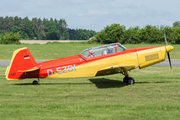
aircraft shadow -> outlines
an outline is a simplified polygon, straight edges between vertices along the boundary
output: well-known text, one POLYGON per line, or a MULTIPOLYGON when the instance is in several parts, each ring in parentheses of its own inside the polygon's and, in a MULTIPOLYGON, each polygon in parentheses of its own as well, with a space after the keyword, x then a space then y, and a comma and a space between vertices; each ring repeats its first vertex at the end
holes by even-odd
MULTIPOLYGON (((103 78, 98 78, 94 79, 90 79, 88 80, 92 83, 41 83, 36 85, 56 85, 60 84, 59 85, 65 84, 69 85, 68 84, 80 85, 83 84, 81 85, 90 84, 95 84, 97 88, 101 89, 106 88, 118 88, 123 87, 128 85, 124 83, 123 82, 118 80, 114 80, 103 78)), ((17 84, 13 84, 16 85, 34 85, 31 83, 15 83, 17 84)))
POLYGON ((106 88, 118 88, 123 87, 128 85, 123 82, 118 80, 114 80, 103 78, 97 78, 95 79, 89 79, 89 81, 95 84, 97 88, 101 89, 106 88))
MULTIPOLYGON (((80 84, 84 85, 82 84, 94 84, 92 83, 41 83, 36 85, 52 85, 65 84, 75 84, 73 85, 77 84, 80 85, 80 84)), ((17 84, 13 84, 16 85, 35 85, 31 83, 19 83, 17 84)))
POLYGON ((142 84, 149 83, 147 84, 152 83, 171 83, 173 81, 167 81, 165 82, 135 82, 135 84, 142 84))
MULTIPOLYGON (((106 88, 118 88, 122 87, 127 86, 127 84, 121 81, 117 80, 112 80, 104 78, 98 78, 94 79, 89 79, 90 82, 93 82, 91 83, 41 83, 36 85, 56 85, 60 84, 59 85, 65 84, 69 85, 68 84, 80 85, 91 84, 95 84, 97 88, 101 89, 106 88)), ((143 84, 158 83, 172 83, 172 81, 167 81, 165 82, 137 82, 134 84, 143 84)), ((34 85, 31 83, 15 83, 17 84, 13 84, 16 85, 34 85)))

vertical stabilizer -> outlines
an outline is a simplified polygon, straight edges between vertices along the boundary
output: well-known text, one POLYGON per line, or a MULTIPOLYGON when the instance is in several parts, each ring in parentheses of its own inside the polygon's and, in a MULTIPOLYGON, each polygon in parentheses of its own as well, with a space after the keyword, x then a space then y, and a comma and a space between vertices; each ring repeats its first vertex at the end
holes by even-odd
POLYGON ((6 75, 6 79, 9 80, 18 80, 25 79, 26 77, 26 71, 32 71, 37 69, 38 67, 38 66, 37 62, 36 62, 28 49, 29 48, 20 48, 22 49, 15 50, 12 57, 10 65, 7 67, 5 75, 6 75))

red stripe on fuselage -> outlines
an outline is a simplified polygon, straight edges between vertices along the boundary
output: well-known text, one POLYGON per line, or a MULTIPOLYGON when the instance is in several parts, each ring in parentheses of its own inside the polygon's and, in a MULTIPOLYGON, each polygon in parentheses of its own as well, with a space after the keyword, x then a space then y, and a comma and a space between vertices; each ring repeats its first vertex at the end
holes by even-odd
POLYGON ((77 55, 75 56, 73 56, 59 59, 55 60, 46 61, 46 62, 39 63, 40 69, 40 76, 38 77, 43 78, 48 76, 47 74, 47 70, 50 69, 53 71, 56 71, 56 68, 65 66, 74 65, 72 66, 76 65, 77 66, 86 62, 77 55))

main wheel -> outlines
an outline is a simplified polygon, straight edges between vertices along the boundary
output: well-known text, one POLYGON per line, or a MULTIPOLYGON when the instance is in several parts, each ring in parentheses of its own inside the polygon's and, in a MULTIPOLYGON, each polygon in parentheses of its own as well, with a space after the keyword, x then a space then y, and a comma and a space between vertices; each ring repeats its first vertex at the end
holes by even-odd
POLYGON ((127 83, 127 84, 132 85, 130 84, 135 84, 135 80, 131 77, 129 77, 127 83))
POLYGON ((39 84, 38 83, 38 81, 34 80, 32 84, 35 85, 39 84))
POLYGON ((123 80, 124 83, 128 83, 128 77, 124 77, 123 80))

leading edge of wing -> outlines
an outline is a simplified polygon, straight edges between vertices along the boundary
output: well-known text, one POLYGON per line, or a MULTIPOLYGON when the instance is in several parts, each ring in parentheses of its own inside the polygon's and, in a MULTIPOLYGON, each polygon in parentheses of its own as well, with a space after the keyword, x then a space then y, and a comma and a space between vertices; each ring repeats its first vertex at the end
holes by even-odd
POLYGON ((131 63, 123 63, 116 65, 106 67, 98 71, 105 70, 107 70, 117 68, 126 68, 128 70, 134 69, 138 67, 139 66, 137 66, 133 63, 129 62, 131 63))
POLYGON ((129 71, 130 70, 132 70, 138 67, 139 66, 137 66, 133 63, 122 63, 117 65, 111 66, 106 67, 102 69, 101 69, 98 71, 97 72, 95 76, 98 76, 107 75, 121 73, 123 68, 124 69, 125 69, 129 71))

